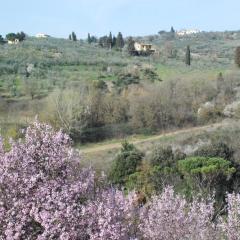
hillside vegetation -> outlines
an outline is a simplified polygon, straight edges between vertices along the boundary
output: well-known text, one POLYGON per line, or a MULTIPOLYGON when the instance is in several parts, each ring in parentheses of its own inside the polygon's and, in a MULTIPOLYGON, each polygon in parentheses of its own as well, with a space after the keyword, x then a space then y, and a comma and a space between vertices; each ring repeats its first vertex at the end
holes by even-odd
POLYGON ((134 38, 135 41, 151 43, 157 50, 157 54, 146 56, 129 56, 126 45, 123 50, 103 48, 96 43, 90 44, 83 40, 77 41, 50 38, 44 39, 38 39, 29 37, 24 41, 16 45, 0 45, 0 96, 1 126, 2 134, 16 138, 19 134, 18 129, 23 127, 37 115, 46 122, 50 122, 53 126, 63 128, 77 142, 85 143, 99 141, 110 138, 121 138, 131 134, 146 134, 216 121, 222 118, 224 108, 235 100, 236 90, 239 83, 239 73, 234 63, 234 53, 236 48, 240 43, 240 33, 236 32, 212 33, 202 33, 182 38, 177 37, 171 38, 167 35, 157 35, 145 37, 134 38), (185 52, 188 45, 191 49, 191 66, 185 66, 185 52))

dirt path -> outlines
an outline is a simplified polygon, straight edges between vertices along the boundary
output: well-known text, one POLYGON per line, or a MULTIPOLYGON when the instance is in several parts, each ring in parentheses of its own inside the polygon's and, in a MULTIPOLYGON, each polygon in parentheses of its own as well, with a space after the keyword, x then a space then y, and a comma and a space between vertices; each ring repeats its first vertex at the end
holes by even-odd
MULTIPOLYGON (((216 124, 212 124, 203 126, 195 127, 184 129, 179 130, 161 134, 143 139, 130 141, 129 142, 138 145, 136 144, 141 144, 147 142, 162 139, 160 138, 167 137, 177 135, 183 133, 187 133, 205 130, 207 130, 211 128, 215 128, 223 126, 223 123, 214 123, 216 124)), ((110 143, 105 145, 95 146, 87 148, 81 150, 82 153, 92 153, 97 152, 110 150, 118 148, 122 147, 121 146, 121 141, 117 142, 119 143, 110 143)))

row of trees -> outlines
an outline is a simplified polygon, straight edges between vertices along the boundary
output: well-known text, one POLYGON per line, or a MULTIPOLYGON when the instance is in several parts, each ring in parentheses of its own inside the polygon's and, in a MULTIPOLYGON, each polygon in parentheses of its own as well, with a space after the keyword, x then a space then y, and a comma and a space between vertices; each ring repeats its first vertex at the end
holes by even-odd
MULTIPOLYGON (((20 41, 20 42, 25 40, 26 38, 26 34, 24 32, 20 32, 18 33, 9 33, 6 35, 6 39, 9 41, 15 41, 16 39, 20 41)), ((2 35, 0 35, 0 44, 5 42, 4 37, 3 39, 2 35)))
MULTIPOLYGON (((11 144, 9 151, 5 151, 1 143, 0 154, 0 239, 63 239, 67 240, 76 239, 127 240, 131 239, 176 240, 202 240, 223 239, 229 240, 238 239, 240 232, 239 228, 240 216, 240 194, 227 194, 226 209, 222 214, 217 210, 213 199, 203 199, 195 197, 190 201, 183 196, 175 193, 172 187, 164 188, 162 192, 147 200, 142 198, 138 192, 130 192, 126 194, 107 183, 104 175, 98 177, 92 169, 82 169, 79 164, 81 160, 78 153, 71 149, 69 137, 61 132, 54 132, 50 126, 35 122, 32 126, 28 127, 25 133, 24 140, 11 144)), ((134 154, 139 155, 131 146, 125 146, 134 154)))
MULTIPOLYGON (((97 37, 93 36, 92 37, 90 33, 89 32, 87 37, 87 41, 89 44, 93 43, 97 43, 98 41, 99 46, 110 49, 114 48, 118 49, 122 49, 124 46, 125 42, 123 36, 121 32, 118 33, 117 37, 113 36, 111 32, 110 32, 109 36, 105 35, 107 36, 100 37, 98 40, 97 37)), ((77 41, 77 37, 75 32, 72 32, 69 36, 69 40, 76 41, 77 41)))
POLYGON ((69 40, 73 41, 77 41, 77 36, 75 32, 72 32, 69 36, 69 40))
POLYGON ((97 37, 89 35, 91 34, 89 32, 88 35, 87 40, 88 44, 95 43, 97 43, 98 40, 97 37))
POLYGON ((6 35, 6 39, 10 41, 15 41, 17 39, 20 41, 24 41, 26 37, 26 34, 23 32, 18 33, 14 34, 16 33, 10 33, 6 35))
POLYGON ((118 33, 117 37, 111 35, 113 34, 110 32, 109 36, 104 36, 100 38, 99 39, 99 45, 102 47, 111 49, 115 47, 115 48, 120 49, 122 49, 124 47, 125 43, 124 38, 123 40, 123 36, 121 32, 118 33))

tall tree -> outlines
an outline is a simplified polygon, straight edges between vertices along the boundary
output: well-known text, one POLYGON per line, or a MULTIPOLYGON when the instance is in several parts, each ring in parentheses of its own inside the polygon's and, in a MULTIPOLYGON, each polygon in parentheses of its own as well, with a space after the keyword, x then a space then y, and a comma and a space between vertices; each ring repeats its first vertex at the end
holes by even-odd
POLYGON ((235 61, 236 65, 240 68, 240 47, 237 47, 235 53, 235 61))
POLYGON ((219 91, 223 88, 224 82, 224 80, 222 72, 221 71, 218 75, 217 80, 217 90, 219 91))
POLYGON ((116 42, 117 38, 114 36, 113 35, 112 43, 112 47, 115 47, 116 46, 116 42))
POLYGON ((111 31, 110 33, 107 41, 108 48, 111 49, 112 47, 113 40, 111 31))
POLYGON ((186 65, 190 66, 191 64, 191 53, 190 46, 188 45, 186 50, 186 54, 185 61, 186 65))
POLYGON ((17 39, 19 39, 19 41, 24 41, 26 37, 26 35, 22 30, 21 32, 16 34, 17 39))
POLYGON ((9 33, 6 35, 6 39, 9 41, 15 41, 16 38, 17 40, 17 35, 14 33, 9 33))
POLYGON ((99 40, 99 45, 102 47, 107 48, 108 46, 108 36, 102 36, 104 37, 100 37, 99 40))
POLYGON ((69 40, 72 40, 72 35, 70 34, 69 36, 69 40))
POLYGON ((170 40, 175 38, 175 31, 173 27, 171 27, 170 34, 169 33, 170 40))
POLYGON ((135 45, 134 47, 135 42, 131 36, 128 40, 127 47, 128 53, 131 55, 135 55, 135 51, 136 53, 135 49, 135 45))
POLYGON ((124 47, 124 40, 121 32, 119 32, 116 40, 116 47, 120 49, 124 47))
POLYGON ((72 39, 73 41, 77 41, 77 37, 75 33, 76 32, 72 32, 72 39))
POLYGON ((90 33, 88 33, 88 39, 87 37, 88 44, 91 44, 92 41, 90 33))
POLYGON ((4 37, 3 39, 2 35, 0 35, 0 44, 4 43, 4 37))
POLYGON ((97 37, 93 36, 91 36, 91 43, 97 43, 98 40, 97 37))

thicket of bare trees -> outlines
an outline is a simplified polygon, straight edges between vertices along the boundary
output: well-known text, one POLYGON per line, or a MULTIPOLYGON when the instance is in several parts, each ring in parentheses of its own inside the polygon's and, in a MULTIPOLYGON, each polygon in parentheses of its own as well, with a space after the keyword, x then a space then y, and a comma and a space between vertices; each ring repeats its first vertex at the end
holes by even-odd
POLYGON ((198 80, 194 81, 188 80, 174 80, 166 82, 143 83, 126 85, 121 91, 117 88, 108 89, 109 87, 100 88, 100 84, 84 85, 80 88, 72 88, 63 91, 59 90, 53 92, 47 100, 47 110, 42 115, 43 120, 48 121, 55 126, 63 128, 72 136, 74 140, 83 142, 90 141, 96 141, 111 137, 122 137, 128 134, 135 133, 147 133, 197 124, 199 121, 199 116, 201 116, 201 121, 210 121, 221 115, 221 111, 227 102, 229 102, 227 87, 230 84, 223 79, 224 89, 218 87, 218 79, 216 76, 216 81, 211 83, 206 80, 198 80), (203 104, 209 102, 215 103, 214 107, 210 109, 200 108, 203 104))

